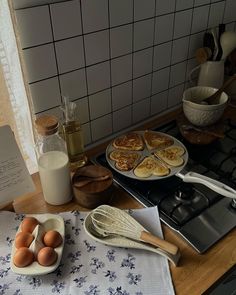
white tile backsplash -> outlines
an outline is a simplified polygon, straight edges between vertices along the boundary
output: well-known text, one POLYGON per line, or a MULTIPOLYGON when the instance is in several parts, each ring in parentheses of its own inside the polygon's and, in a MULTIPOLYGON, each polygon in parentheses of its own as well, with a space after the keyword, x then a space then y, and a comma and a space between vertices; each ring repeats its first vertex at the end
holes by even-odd
POLYGON ((81 19, 81 13, 80 2, 77 0, 72 0, 74 1, 69 1, 58 3, 57 3, 50 5, 50 8, 53 28, 54 38, 56 40, 58 40, 75 36, 80 35, 82 34, 81 19))
POLYGON ((156 16, 155 29, 155 41, 154 39, 155 44, 159 44, 171 40, 173 36, 173 28, 174 18, 174 14, 167 14, 169 15, 165 15, 157 17, 156 16))
POLYGON ((63 73, 71 71, 84 67, 85 63, 84 59, 83 40, 82 36, 72 38, 56 42, 55 43, 56 54, 57 58, 58 70, 60 74, 63 73))
POLYGON ((161 113, 161 112, 166 110, 167 108, 168 92, 167 90, 156 94, 151 97, 151 115, 155 115, 161 113))
POLYGON ((129 127, 130 125, 131 127, 132 119, 132 110, 131 106, 127 106, 127 107, 121 109, 117 111, 113 112, 113 128, 114 132, 116 132, 129 127), (122 117, 122 121, 121 119, 122 117))
POLYGON ((155 0, 149 0, 145 2, 145 5, 143 5, 143 0, 134 0, 134 20, 136 21, 152 17, 154 17, 155 11, 155 0))
POLYGON ((37 114, 37 112, 41 112, 54 107, 61 105, 61 98, 59 86, 58 77, 53 77, 55 78, 48 79, 38 82, 34 83, 30 85, 30 90, 34 106, 34 110, 37 114))
POLYGON ((88 67, 87 70, 87 77, 88 89, 88 93, 91 94, 105 89, 109 87, 110 87, 110 67, 109 62, 103 62, 105 63, 101 63, 88 67))
POLYGON ((134 24, 134 49, 135 51, 149 47, 153 45, 154 24, 154 19, 148 19, 150 20, 146 20, 138 22, 134 24))
POLYGON ((24 50, 23 52, 23 56, 26 67, 27 74, 28 80, 29 83, 49 78, 53 76, 57 75, 56 57, 55 56, 54 48, 53 44, 48 44, 40 46, 29 48, 24 50))
POLYGON ((81 0, 82 12, 83 18, 82 16, 83 23, 83 27, 84 33, 87 33, 100 30, 105 29, 109 27, 109 23, 108 18, 109 20, 108 13, 108 0, 81 0))
POLYGON ((132 104, 132 81, 129 81, 127 82, 114 87, 112 87, 112 107, 113 111, 117 110, 126 106, 132 104))
POLYGON ((133 77, 136 78, 143 75, 150 73, 152 70, 153 51, 152 47, 144 50, 142 50, 134 53, 133 62, 133 77))
POLYGON ((155 94, 163 91, 167 89, 169 84, 169 82, 170 68, 168 67, 163 69, 162 69, 153 73, 152 82, 152 94, 155 94))
POLYGON ((131 53, 132 51, 133 30, 132 25, 125 25, 116 28, 112 28, 110 31, 110 40, 111 52, 111 56, 112 58, 131 53))
POLYGON ((50 23, 50 19, 49 10, 48 6, 42 6, 36 7, 26 9, 18 10, 16 12, 16 17, 19 30, 21 44, 22 48, 24 48, 42 44, 52 42, 53 40, 51 27, 50 23), (31 30, 29 32, 28 29, 30 26, 31 30))
POLYGON ((122 57, 116 58, 111 61, 111 70, 112 86, 116 85, 129 80, 132 79, 132 55, 130 54, 131 55, 126 55, 122 57))
POLYGON ((150 97, 151 93, 151 87, 152 75, 150 74, 133 80, 133 101, 136 102, 145 98, 150 97))
POLYGON ((133 21, 133 0, 118 0, 120 1, 114 0, 109 0, 109 4, 110 22, 110 26, 112 27, 125 24, 130 23, 133 21))
POLYGON ((93 120, 106 114, 111 113, 111 90, 109 87, 109 89, 102 91, 93 95, 89 96, 89 102, 90 116, 91 120, 93 120))
POLYGON ((137 123, 141 122, 179 105, 180 105, 183 89, 196 84, 197 76, 193 76, 193 84, 189 83, 189 73, 197 64, 195 57, 196 49, 203 46, 203 36, 205 31, 212 27, 218 27, 219 22, 224 22, 227 30, 236 30, 235 20, 236 0, 230 0, 118 0, 13 0, 20 42, 26 74, 25 82, 29 84, 34 114, 51 113, 61 116, 60 104, 62 96, 68 96, 79 105, 80 113, 80 119, 85 135, 85 144, 89 145, 106 138, 115 132, 121 131, 137 123))
POLYGON ((108 59, 109 59, 109 34, 108 30, 104 30, 96 33, 92 33, 84 36, 85 50, 86 61, 86 65, 89 65, 104 61, 108 59))
POLYGON ((80 69, 75 71, 63 74, 59 76, 62 96, 68 96, 71 100, 75 100, 79 98, 83 97, 87 95, 86 80, 85 71, 84 69, 80 69))
POLYGON ((179 38, 184 36, 189 35, 190 31, 191 31, 192 13, 192 9, 188 9, 188 10, 178 12, 175 14, 174 31, 174 38, 179 38))
POLYGON ((170 65, 171 61, 171 54, 172 46, 172 42, 168 42, 155 46, 154 49, 154 55, 153 66, 153 70, 155 71, 159 69, 163 68, 170 65))

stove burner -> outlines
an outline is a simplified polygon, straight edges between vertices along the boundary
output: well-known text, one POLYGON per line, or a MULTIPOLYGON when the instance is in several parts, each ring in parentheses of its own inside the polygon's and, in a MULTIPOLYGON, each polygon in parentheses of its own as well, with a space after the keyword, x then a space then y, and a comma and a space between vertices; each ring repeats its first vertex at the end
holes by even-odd
POLYGON ((191 184, 182 183, 178 188, 176 192, 175 193, 175 198, 180 201, 182 200, 182 201, 186 200, 190 202, 192 201, 190 200, 194 192, 193 187, 191 184))

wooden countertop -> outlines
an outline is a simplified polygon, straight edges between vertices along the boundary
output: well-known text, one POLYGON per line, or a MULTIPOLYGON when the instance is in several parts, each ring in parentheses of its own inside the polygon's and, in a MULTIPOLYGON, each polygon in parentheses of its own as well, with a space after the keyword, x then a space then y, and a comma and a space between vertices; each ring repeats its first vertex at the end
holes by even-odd
MULTIPOLYGON (((165 239, 175 244, 179 247, 181 254, 181 258, 178 267, 170 266, 172 276, 175 289, 177 295, 199 295, 206 290, 231 267, 236 263, 236 228, 229 233, 215 245, 203 254, 199 254, 195 251, 181 238, 175 233, 163 224, 162 225, 165 239)), ((81 207, 73 201, 65 205, 59 206, 54 206, 47 204, 44 200, 38 174, 34 174, 32 177, 36 186, 36 190, 33 194, 28 194, 17 199, 13 202, 14 211, 18 213, 44 213, 49 212, 53 213, 74 210, 88 211, 86 209, 81 207)), ((121 189, 115 186, 115 192, 110 204, 110 205, 122 208, 142 208, 142 205, 135 200, 121 189)), ((176 116, 181 111, 179 110, 165 116, 152 123, 153 126, 167 121, 176 116)), ((95 154, 104 149, 107 143, 88 152, 88 156, 95 154)), ((146 124, 144 128, 150 128, 151 124, 146 124)), ((232 111, 236 119, 236 109, 232 111)), ((10 206, 8 209, 11 210, 10 206)))

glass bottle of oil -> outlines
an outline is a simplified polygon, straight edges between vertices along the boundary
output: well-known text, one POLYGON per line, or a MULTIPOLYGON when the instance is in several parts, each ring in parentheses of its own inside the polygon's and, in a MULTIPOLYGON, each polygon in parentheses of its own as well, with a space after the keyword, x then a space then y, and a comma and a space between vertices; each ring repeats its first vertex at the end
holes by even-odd
POLYGON ((82 129, 78 118, 78 109, 76 103, 72 102, 71 103, 67 97, 65 98, 64 99, 64 105, 62 109, 63 109, 65 117, 65 121, 62 126, 63 126, 63 136, 66 142, 67 146, 68 154, 71 166, 71 169, 74 170, 77 168, 84 166, 87 162, 87 158, 84 151, 84 141, 82 129))

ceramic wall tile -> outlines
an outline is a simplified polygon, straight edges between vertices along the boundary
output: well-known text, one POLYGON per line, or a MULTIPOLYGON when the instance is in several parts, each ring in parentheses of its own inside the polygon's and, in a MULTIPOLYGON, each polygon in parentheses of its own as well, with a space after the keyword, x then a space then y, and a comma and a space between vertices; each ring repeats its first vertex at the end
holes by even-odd
POLYGON ((167 42, 162 44, 161 44, 154 47, 154 55, 153 66, 153 70, 155 71, 159 69, 163 68, 170 65, 171 59, 172 46, 172 42, 167 42))
POLYGON ((128 105, 131 105, 132 101, 132 81, 128 81, 128 82, 120 84, 120 85, 112 87, 112 107, 113 111, 117 110, 124 107, 128 105))
MULTIPOLYGON (((219 24, 223 22, 223 18, 225 3, 224 1, 216 3, 212 4, 211 3, 210 10, 208 25, 209 28, 217 27, 219 24)), ((236 11, 236 5, 235 7, 235 13, 236 11)))
POLYGON ((189 36, 182 38, 173 41, 172 56, 172 64, 174 64, 182 61, 187 59, 188 58, 189 40, 189 36))
POLYGON ((131 25, 126 25, 115 28, 110 29, 110 40, 111 52, 111 56, 112 58, 131 53, 132 52, 133 34, 133 26, 131 25))
POLYGON ((149 117, 150 113, 150 98, 148 98, 133 104, 133 110, 132 108, 133 114, 133 124, 137 123, 143 120, 144 120, 149 117))
POLYGON ((111 89, 107 89, 107 90, 102 91, 93 95, 89 96, 89 102, 90 116, 91 120, 94 120, 95 119, 111 112, 111 89))
POLYGON ((109 62, 105 62, 95 65, 91 66, 87 68, 87 75, 88 89, 88 93, 91 94, 105 89, 110 87, 110 67, 109 62))
POLYGON ((228 0, 225 2, 225 6, 224 19, 223 21, 227 23, 230 22, 235 21, 236 2, 235 0, 228 0))
POLYGON ((85 66, 84 57, 83 43, 83 39, 81 35, 78 37, 72 38, 56 42, 55 43, 56 54, 57 58, 58 70, 60 74, 63 73, 75 70, 81 68, 85 66))
POLYGON ((86 144, 92 146, 104 140, 114 132, 123 131, 135 124, 160 115, 170 109, 181 105, 181 93, 184 88, 196 85, 197 79, 197 70, 190 81, 188 75, 197 64, 195 56, 196 49, 203 46, 203 36, 205 31, 212 27, 218 27, 219 22, 224 22, 227 30, 236 30, 235 0, 227 0, 121 0, 13 0, 20 40, 20 45, 26 71, 25 82, 29 84, 32 96, 33 112, 39 114, 47 112, 60 115, 61 96, 68 96, 79 105, 82 126, 86 133, 86 144))
POLYGON ((83 97, 87 95, 85 71, 84 69, 80 69, 75 71, 60 75, 59 77, 60 81, 61 88, 61 92, 63 96, 68 96, 71 100, 75 100, 81 97, 83 97))
POLYGON ((58 40, 75 36, 80 35, 82 34, 80 6, 80 2, 76 0, 72 0, 74 1, 69 1, 58 3, 57 3, 50 5, 53 29, 54 37, 55 40, 58 40))
POLYGON ((58 77, 53 77, 55 78, 48 79, 38 82, 34 83, 30 85, 30 90, 32 98, 34 111, 36 113, 41 112, 54 107, 61 105, 61 98, 59 84, 58 77))
POLYGON ((120 1, 114 0, 109 0, 109 4, 110 22, 110 26, 112 27, 125 24, 130 23, 133 21, 133 0, 118 0, 120 1))
POLYGON ((169 15, 165 15, 157 17, 156 16, 155 27, 155 41, 154 39, 155 44, 158 44, 169 41, 170 40, 173 38, 173 30, 174 18, 174 14, 167 14, 169 15))
POLYGON ((149 47, 153 45, 154 23, 154 19, 150 19, 148 20, 140 21, 135 23, 134 26, 134 51, 142 49, 149 47))
POLYGON ((168 14, 169 13, 174 12, 175 8, 175 1, 171 0, 164 0, 166 1, 160 0, 156 0, 156 15, 168 14))
POLYGON ((152 83, 152 94, 155 94, 163 91, 167 89, 168 88, 169 82, 170 68, 168 67, 155 72, 153 72, 152 83))
POLYGON ((111 114, 108 114, 108 115, 101 117, 92 121, 91 122, 91 130, 92 140, 95 141, 99 140, 108 136, 111 135, 112 131, 112 118, 111 114))
POLYGON ((113 112, 113 131, 116 132, 117 132, 126 128, 130 127, 132 123, 132 110, 131 106, 127 106, 127 107, 121 109, 117 111, 113 112), (122 121, 121 119, 122 117, 122 121))
POLYGON ((134 0, 134 20, 137 21, 142 19, 151 18, 149 17, 154 17, 155 11, 155 0, 152 0, 146 1, 145 5, 143 5, 143 0, 134 0))
POLYGON ((178 85, 170 89, 169 88, 168 99, 168 107, 173 107, 181 103, 182 102, 184 87, 184 83, 179 85, 178 85))
POLYGON ((52 37, 52 32, 50 23, 50 19, 49 10, 48 6, 39 6, 41 7, 36 7, 25 9, 17 10, 16 13, 17 25, 20 36, 20 40, 22 48, 30 47, 46 43, 52 42, 53 38, 52 37))
POLYGON ((151 93, 151 86, 152 76, 153 75, 149 74, 133 80, 133 101, 136 102, 145 98, 150 97, 151 93))
POLYGON ((175 65, 171 66, 170 77, 170 82, 169 86, 170 88, 176 85, 184 82, 185 81, 186 69, 187 62, 185 61, 186 62, 182 62, 175 65))
POLYGON ((151 115, 155 115, 158 114, 167 109, 168 92, 167 90, 156 94, 151 97, 151 115))
POLYGON ((194 0, 176 0, 176 11, 181 10, 192 8, 194 3, 194 0))
POLYGON ((132 79, 132 55, 130 54, 131 55, 126 55, 122 57, 116 58, 112 60, 111 61, 111 70, 112 86, 116 85, 129 80, 132 79))
POLYGON ((207 6, 203 6, 195 8, 194 7, 193 13, 192 28, 191 33, 195 33, 199 32, 203 30, 207 27, 208 21, 209 10, 210 6, 208 4, 207 6))
POLYGON ((53 115, 57 117, 60 123, 61 123, 65 120, 64 119, 63 113, 60 107, 54 107, 56 108, 51 108, 45 111, 38 113, 35 114, 35 118, 37 118, 43 115, 53 115))
POLYGON ((73 101, 77 104, 78 110, 78 114, 80 123, 83 124, 87 122, 89 122, 89 115, 88 98, 86 97, 82 98, 81 98, 77 100, 75 100, 73 101))
POLYGON ((84 33, 87 33, 96 31, 108 28, 109 27, 108 14, 108 0, 81 0, 82 11, 83 19, 83 27, 84 33))
POLYGON ((134 53, 133 62, 133 77, 136 78, 143 75, 150 73, 152 70, 153 51, 153 48, 147 48, 149 49, 142 50, 134 53))
POLYGON ((192 9, 188 9, 188 10, 178 12, 175 14, 174 31, 174 38, 179 38, 184 36, 189 35, 190 31, 191 31, 192 13, 192 9))
POLYGON ((109 34, 108 30, 98 32, 89 34, 84 36, 85 49, 86 65, 89 65, 104 61, 109 59, 109 34))
POLYGON ((57 75, 57 69, 54 48, 53 44, 45 44, 47 45, 38 46, 23 50, 23 56, 26 67, 27 74, 28 80, 29 83, 49 78, 53 76, 57 75))

